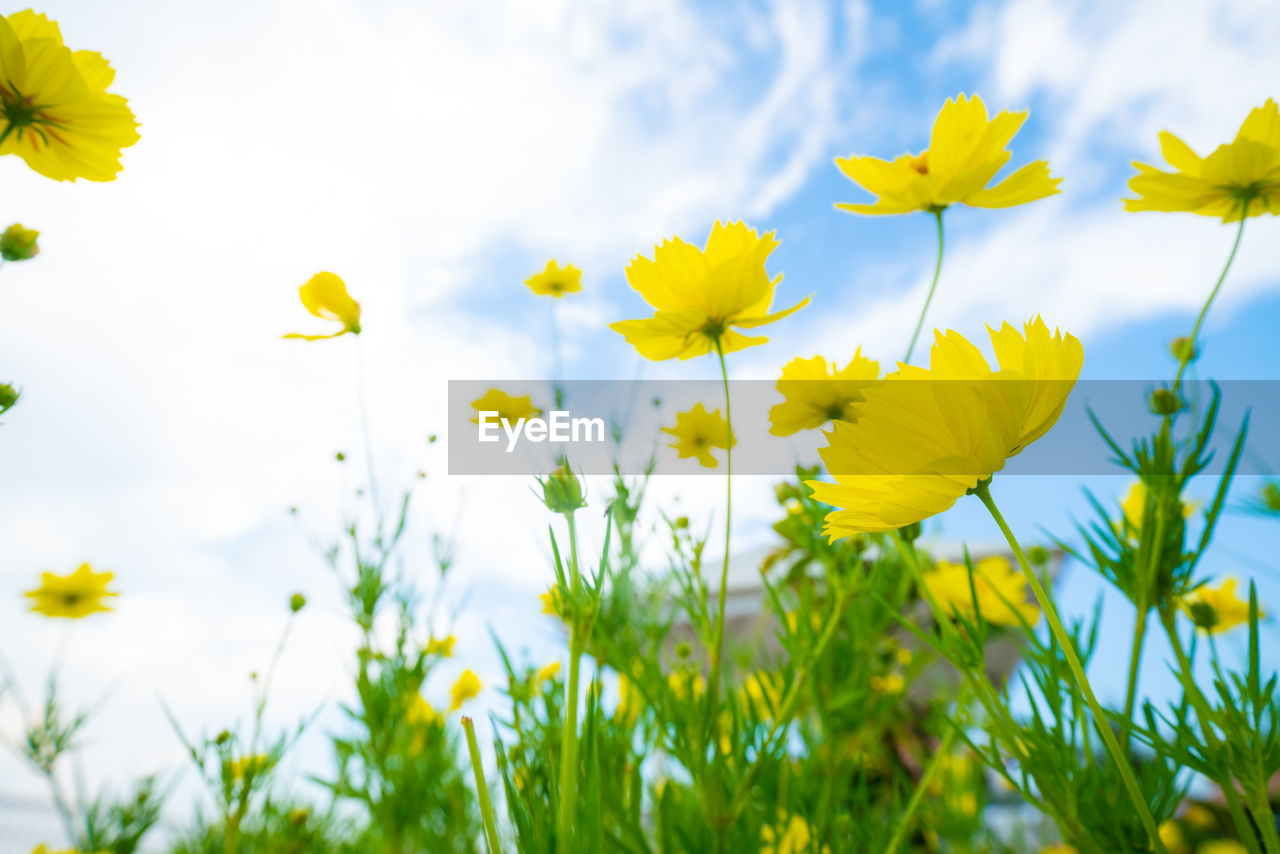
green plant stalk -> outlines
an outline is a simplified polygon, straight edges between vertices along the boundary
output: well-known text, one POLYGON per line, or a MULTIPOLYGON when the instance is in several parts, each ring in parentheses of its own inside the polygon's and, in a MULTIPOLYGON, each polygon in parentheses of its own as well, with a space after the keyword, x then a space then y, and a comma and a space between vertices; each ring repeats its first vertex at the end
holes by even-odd
POLYGON ((1070 637, 1062 623, 1053 600, 1032 569, 1018 541, 999 511, 990 494, 988 480, 979 483, 974 492, 987 508, 1010 546, 1056 639, 1061 647, 1068 665, 1095 718, 1095 724, 1107 750, 1116 764, 1126 789, 1156 851, 1160 854, 1169 854, 1159 836, 1158 829, 1125 754, 1112 731, 1107 717, 1096 697, 1088 680, 1070 637))
POLYGON ((497 832, 494 812, 486 782, 472 719, 468 716, 462 716, 461 721, 464 728, 478 795, 484 827, 487 852, 491 854, 501 854, 500 840, 497 832))
MULTIPOLYGON (((578 718, 580 662, 585 645, 581 616, 575 608, 570 622, 569 663, 569 674, 566 682, 565 713, 563 726, 557 847, 560 854, 572 854, 572 836, 576 803, 576 787, 579 755, 578 718)), ((580 597, 581 586, 575 513, 571 511, 565 514, 568 526, 570 543, 570 572, 571 600, 576 603, 580 597)))
MULTIPOLYGON (((1177 632, 1174 614, 1161 614, 1161 621, 1178 663, 1178 675, 1185 693, 1194 708, 1207 744, 1216 750, 1220 743, 1212 727, 1212 712, 1205 698, 1195 683, 1190 660, 1187 656, 1177 632)), ((1258 854, 1259 850, 1252 826, 1241 805, 1239 796, 1232 781, 1228 779, 1224 781, 1217 781, 1222 789, 1229 811, 1240 835, 1253 854, 1258 854)), ((1280 840, 1274 848, 1268 843, 1267 850, 1270 854, 1280 854, 1280 840)), ((1274 835, 1274 821, 1271 828, 1274 835)))
POLYGON ((1139 671, 1147 626, 1149 609, 1137 605, 1138 611, 1136 618, 1131 648, 1124 712, 1121 734, 1121 743, 1127 748, 1129 744, 1132 725, 1132 718, 1136 700, 1139 677, 1139 671))
POLYGON ((1246 198, 1241 204, 1241 216, 1233 244, 1223 269, 1200 312, 1189 337, 1179 356, 1179 366, 1172 389, 1176 392, 1180 389, 1182 377, 1194 351, 1196 338, 1209 309, 1220 290, 1231 267, 1240 245, 1246 220, 1246 214, 1250 198, 1246 198))
POLYGON ((933 215, 937 224, 938 244, 937 260, 931 284, 923 307, 920 314, 904 358, 904 363, 909 363, 916 344, 923 327, 926 315, 931 304, 939 279, 944 253, 944 233, 942 215, 944 208, 938 208, 930 211, 933 215))
POLYGON ((915 789, 903 813, 900 817, 893 834, 885 850, 885 854, 896 854, 907 834, 913 817, 920 804, 927 789, 945 757, 949 754, 958 730, 954 725, 944 733, 943 737, 915 789))

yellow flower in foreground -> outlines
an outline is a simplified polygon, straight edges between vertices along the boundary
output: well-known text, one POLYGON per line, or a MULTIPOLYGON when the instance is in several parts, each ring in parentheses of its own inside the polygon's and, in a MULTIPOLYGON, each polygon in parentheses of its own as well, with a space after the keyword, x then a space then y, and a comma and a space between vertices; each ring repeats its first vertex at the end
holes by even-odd
POLYGON ((770 314, 774 290, 782 275, 771 279, 765 269, 767 257, 779 243, 771 232, 762 236, 741 222, 723 225, 717 220, 703 250, 676 237, 656 246, 653 260, 637 255, 625 270, 630 284, 655 310, 654 317, 616 322, 609 327, 623 335, 644 357, 654 360, 686 359, 712 352, 718 347, 725 354, 767 342, 768 338, 746 336, 734 330, 761 327, 788 315, 807 304, 808 298, 785 310, 770 314))
POLYGON ((116 73, 99 53, 87 50, 71 51, 63 43, 59 25, 42 14, 28 10, 0 17, 0 154, 16 154, 34 171, 57 181, 74 181, 80 178, 101 182, 114 180, 120 170, 121 150, 138 142, 137 123, 124 97, 106 92, 116 73))
MULTIPOLYGON (((1201 586, 1183 598, 1180 604, 1182 609, 1196 626, 1210 633, 1220 633, 1248 623, 1249 615, 1249 603, 1236 595, 1235 591, 1238 581, 1233 578, 1226 578, 1216 590, 1205 585, 1201 586)), ((1260 619, 1266 615, 1259 609, 1260 619)))
POLYGON ((535 687, 540 686, 544 682, 557 676, 560 672, 561 666, 558 661, 553 661, 536 671, 534 678, 534 683, 535 687))
POLYGON ((552 259, 547 264, 543 271, 526 280, 525 284, 537 295, 548 295, 558 299, 567 293, 575 293, 581 291, 581 270, 571 265, 560 268, 556 260, 552 259))
POLYGON ((820 355, 810 358, 796 358, 783 367, 776 389, 783 395, 784 402, 771 407, 769 414, 771 424, 770 433, 780 436, 791 435, 801 430, 821 427, 828 421, 846 419, 849 415, 849 407, 862 399, 862 390, 879 377, 879 363, 862 356, 859 347, 849 364, 839 369, 820 355))
POLYGON ((836 421, 820 454, 835 482, 807 481, 816 499, 840 508, 827 514, 824 532, 833 540, 857 533, 893 530, 945 511, 962 495, 1003 468, 1006 460, 1046 433, 1058 419, 1082 366, 1083 352, 1079 341, 1069 334, 1051 333, 1040 318, 1026 324, 1022 335, 1007 322, 999 331, 988 330, 1001 369, 993 372, 979 350, 956 332, 936 332, 929 369, 905 366, 864 391, 864 400, 853 405, 853 421, 836 421))
POLYGON ((42 573, 40 587, 25 593, 33 601, 29 610, 53 618, 80 619, 99 612, 105 612, 113 610, 103 602, 104 598, 114 597, 119 594, 106 588, 115 576, 110 572, 95 573, 87 562, 66 577, 47 572, 42 573))
POLYGON ((329 334, 313 334, 291 333, 283 337, 287 339, 317 340, 333 338, 349 333, 357 334, 361 332, 360 320, 361 316, 360 304, 349 296, 344 280, 331 272, 319 272, 298 289, 304 307, 313 315, 325 320, 341 322, 342 327, 339 331, 329 334))
MULTIPOLYGON (((812 829, 805 819, 798 815, 792 815, 788 818, 785 813, 780 813, 778 827, 767 825, 761 828, 761 837, 760 854, 805 854, 810 851, 813 834, 812 829)), ((821 849, 822 854, 829 854, 830 850, 829 846, 823 845, 821 849)))
POLYGON ((464 703, 478 695, 482 687, 482 683, 478 676, 471 669, 465 669, 451 688, 451 704, 449 708, 451 712, 460 708, 464 703))
POLYGON ((433 706, 419 693, 415 692, 405 713, 405 722, 414 732, 408 746, 408 754, 413 755, 420 754, 426 746, 427 734, 424 730, 430 727, 438 726, 443 723, 443 719, 433 706))
POLYGON ((563 619, 563 603, 558 586, 553 586, 539 596, 542 603, 542 609, 541 613, 545 615, 555 616, 563 619))
POLYGON ((39 253, 38 238, 39 234, 38 230, 24 228, 20 223, 13 223, 0 234, 0 257, 7 261, 22 261, 31 259, 39 253))
POLYGON ((456 637, 451 634, 447 636, 439 639, 432 637, 428 642, 425 649, 426 654, 431 655, 439 655, 446 658, 452 656, 454 647, 456 643, 456 637))
POLYGON ((1256 216, 1266 212, 1280 215, 1280 110, 1274 100, 1268 99, 1263 105, 1251 111, 1231 143, 1220 145, 1203 159, 1176 135, 1166 131, 1159 134, 1162 156, 1177 171, 1167 172, 1139 162, 1133 163, 1140 173, 1129 181, 1129 187, 1139 198, 1123 200, 1127 211, 1174 211, 1221 217, 1223 222, 1239 221, 1244 216, 1256 216))
POLYGON ((899 214, 921 211, 938 212, 955 203, 988 208, 1010 207, 1057 194, 1060 180, 1050 176, 1047 161, 1036 161, 1021 168, 993 187, 986 186, 1012 156, 1005 147, 1026 119, 1027 113, 1002 111, 990 119, 980 96, 967 97, 962 93, 954 100, 947 100, 936 118, 928 149, 917 154, 903 154, 891 162, 868 156, 837 158, 836 165, 848 178, 880 198, 873 204, 837 203, 836 208, 862 214, 899 214))
POLYGON ((677 413, 675 427, 663 427, 662 431, 676 437, 677 441, 669 446, 675 449, 679 458, 695 457, 703 467, 716 468, 719 462, 711 453, 712 448, 726 449, 736 445, 736 438, 730 435, 728 425, 718 409, 709 413, 700 402, 687 412, 677 413))
POLYGON ((1158 826, 1158 833, 1161 840, 1170 854, 1186 854, 1189 850, 1185 837, 1178 822, 1170 818, 1158 826))
POLYGON ((477 418, 472 419, 472 423, 479 423, 478 413, 483 412, 497 413, 496 419, 514 424, 523 419, 528 419, 540 415, 542 410, 534 406, 530 395, 514 396, 506 393, 496 388, 492 388, 471 403, 477 414, 477 418))
POLYGON ((970 587, 970 574, 965 564, 939 560, 934 570, 924 575, 924 582, 933 598, 944 608, 967 619, 973 619, 976 615, 974 594, 976 591, 976 607, 988 623, 1018 627, 1023 621, 1034 626, 1039 618, 1039 610, 1035 604, 1026 603, 1026 579, 1004 556, 990 556, 976 562, 970 587))

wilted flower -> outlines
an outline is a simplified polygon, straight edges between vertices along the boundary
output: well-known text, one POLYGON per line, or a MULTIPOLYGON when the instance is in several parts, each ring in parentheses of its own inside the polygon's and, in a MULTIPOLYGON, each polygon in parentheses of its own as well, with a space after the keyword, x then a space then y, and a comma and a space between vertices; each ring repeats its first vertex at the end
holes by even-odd
POLYGON ((349 333, 360 334, 361 305, 350 296, 343 280, 331 272, 321 272, 316 274, 298 289, 303 306, 312 314, 324 320, 340 322, 343 328, 330 334, 312 334, 292 333, 282 336, 287 339, 319 340, 333 338, 349 333))
POLYGON ((98 182, 114 180, 120 170, 121 150, 139 140, 135 118, 124 97, 106 92, 116 73, 98 52, 83 50, 73 52, 64 45, 58 24, 42 14, 28 10, 0 17, 0 116, 0 154, 18 154, 34 171, 57 181, 74 181, 79 178, 98 182))
MULTIPOLYGON (((534 406, 529 395, 517 396, 510 395, 496 388, 491 388, 485 394, 473 401, 470 405, 478 412, 496 412, 500 421, 514 424, 523 419, 535 417, 541 414, 542 410, 534 406)), ((478 415, 471 422, 479 423, 478 415)))
POLYGON ((6 261, 22 261, 31 259, 39 253, 39 247, 37 241, 40 231, 24 228, 20 223, 15 223, 0 233, 0 256, 6 261))
POLYGON ((903 154, 891 162, 868 156, 837 157, 836 164, 847 177, 880 198, 873 204, 837 203, 836 208, 862 214, 900 214, 920 211, 939 212, 954 203, 990 208, 1010 207, 1056 194, 1060 179, 1050 177, 1047 162, 1039 160, 1022 167, 992 188, 986 185, 1012 156, 1005 147, 1026 119, 1027 113, 1003 111, 989 119, 982 99, 976 95, 967 98, 962 92, 954 101, 948 99, 935 120, 929 148, 917 154, 903 154))
POLYGON ((832 420, 846 419, 850 415, 849 406, 862 399, 862 390, 879 377, 879 363, 861 356, 860 347, 846 367, 838 369, 821 356, 794 359, 783 367, 776 389, 783 395, 784 402, 773 406, 769 413, 772 434, 780 436, 791 435, 801 430, 817 428, 832 420))
MULTIPOLYGON (((1181 599, 1181 608, 1197 627, 1209 633, 1225 632, 1249 622, 1249 603, 1236 595, 1237 579, 1227 577, 1216 590, 1206 585, 1199 587, 1181 599)), ((1260 609, 1259 618, 1266 616, 1260 609)))
POLYGON ((677 413, 675 427, 663 427, 662 431, 676 437, 677 441, 669 446, 676 450, 679 458, 695 457, 703 467, 716 468, 719 463, 711 453, 712 448, 728 449, 736 444, 736 439, 730 435, 728 425, 718 409, 709 413, 700 402, 687 412, 677 413))
POLYGON ((772 232, 762 236, 740 221, 724 226, 717 220, 703 250, 674 236, 655 248, 654 261, 638 255, 626 269, 628 281, 655 310, 653 317, 615 322, 609 327, 623 335, 644 357, 654 360, 687 359, 717 350, 724 354, 767 342, 768 338, 745 336, 733 328, 749 329, 767 325, 801 308, 808 302, 808 298, 783 311, 770 313, 774 290, 782 276, 771 279, 765 269, 766 260, 778 243, 772 232))
POLYGON ((525 284, 537 295, 547 295, 560 299, 564 294, 579 292, 581 288, 581 270, 571 265, 560 268, 556 260, 552 259, 547 264, 543 271, 526 280, 525 284))
POLYGON ((102 599, 118 596, 118 592, 107 590, 107 586, 115 576, 110 572, 95 573, 87 562, 73 572, 65 577, 44 571, 41 576, 41 586, 24 594, 33 601, 30 610, 52 618, 80 619, 95 613, 111 611, 102 599))
POLYGON ((1274 215, 1280 212, 1280 113, 1274 100, 1268 99, 1263 105, 1251 111, 1232 142, 1219 146, 1203 159, 1178 137, 1166 131, 1159 134, 1162 156, 1176 171, 1166 172, 1146 164, 1133 163, 1140 173, 1129 181, 1129 187, 1139 198, 1123 200, 1127 211, 1173 211, 1220 217, 1224 223, 1269 212, 1274 215))
POLYGON ((1000 330, 988 330, 1001 370, 993 372, 979 350, 956 332, 937 332, 928 370, 907 365, 864 391, 864 400, 853 405, 853 421, 836 421, 820 454, 835 482, 807 481, 816 499, 839 508, 826 515, 825 533, 833 540, 859 532, 889 531, 917 522, 948 509, 960 497, 1004 467, 1006 460, 1046 433, 1058 419, 1081 368, 1083 355, 1079 340, 1068 334, 1052 333, 1038 317, 1025 325, 1023 335, 1006 322, 1000 330))
POLYGON ((987 622, 1004 626, 1036 625, 1040 615, 1039 609, 1033 604, 1026 602, 1026 579, 1004 556, 990 556, 976 562, 972 575, 972 588, 969 570, 964 563, 952 563, 944 560, 938 561, 935 569, 924 574, 924 582, 933 598, 941 607, 967 619, 973 619, 978 609, 987 622))
POLYGON ((451 689, 451 703, 449 708, 451 712, 460 708, 465 702, 476 697, 482 688, 482 683, 477 674, 467 668, 460 675, 451 689))

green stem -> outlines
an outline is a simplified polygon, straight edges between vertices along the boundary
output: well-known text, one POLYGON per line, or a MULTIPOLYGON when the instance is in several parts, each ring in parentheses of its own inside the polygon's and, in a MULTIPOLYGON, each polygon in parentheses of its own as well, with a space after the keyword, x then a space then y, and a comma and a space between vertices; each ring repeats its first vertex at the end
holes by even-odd
POLYGON ((1160 838, 1156 824, 1129 762, 1129 758, 1119 745, 1105 712, 1096 698, 1075 650, 1074 643, 1062 623, 1052 599, 1031 567, 1018 541, 1000 513, 990 494, 988 480, 980 483, 974 491, 989 511, 1011 548, 1060 647, 1076 682, 1087 702, 1095 720, 1096 727, 1121 776, 1123 783, 1155 850, 1161 854, 1169 854, 1160 838))
POLYGON ((1122 723, 1121 742, 1127 748, 1129 744, 1133 713, 1136 700, 1140 666, 1146 631, 1149 608, 1139 607, 1136 619, 1131 649, 1124 715, 1122 723))
MULTIPOLYGON (((572 836, 576 803, 576 781, 578 769, 578 713, 580 661, 584 644, 581 627, 581 617, 576 608, 571 612, 569 654, 569 675, 566 683, 565 714, 562 735, 559 817, 556 849, 562 854, 573 854, 572 836)), ((570 543, 570 600, 576 604, 580 598, 580 581, 575 514, 571 512, 565 514, 568 523, 570 543)))
POLYGON ((896 826, 894 833, 885 850, 885 854, 896 854, 909 829, 913 815, 918 808, 928 787, 945 758, 949 756, 951 748, 958 731, 957 727, 953 726, 947 730, 925 770, 896 826))
MULTIPOLYGON (((1220 743, 1212 725, 1212 712, 1194 680, 1191 661, 1186 654, 1177 631, 1174 615, 1161 613, 1161 621, 1178 663, 1178 674, 1186 696, 1193 706, 1207 745, 1216 752, 1219 748, 1220 743)), ((1240 798, 1229 775, 1226 780, 1217 781, 1223 791, 1229 811, 1240 835, 1252 854, 1259 854, 1260 850, 1251 823, 1241 807, 1240 798)), ((1274 852, 1278 849, 1268 849, 1274 852)))
POLYGON ((552 383, 555 408, 560 409, 564 406, 565 392, 562 382, 562 368, 559 331, 558 327, 557 308, 558 300, 550 300, 550 329, 553 364, 552 383))
POLYGON ((491 854, 501 854, 500 840, 497 832, 494 812, 484 774, 483 767, 472 720, 469 716, 462 716, 461 721, 464 728, 482 814, 487 851, 491 854))
POLYGON ((1193 355, 1197 335, 1210 307, 1222 286, 1235 258, 1242 239, 1249 199, 1246 198, 1241 207, 1241 216, 1232 247, 1226 262, 1216 283, 1198 316, 1190 335, 1178 356, 1179 366, 1173 387, 1175 393, 1179 390, 1183 374, 1193 355))
POLYGON ((925 318, 933 298, 939 278, 944 252, 944 232, 942 218, 943 208, 936 208, 931 210, 936 220, 938 239, 938 249, 934 275, 924 305, 922 309, 905 355, 903 362, 909 363, 916 344, 923 327, 925 318))

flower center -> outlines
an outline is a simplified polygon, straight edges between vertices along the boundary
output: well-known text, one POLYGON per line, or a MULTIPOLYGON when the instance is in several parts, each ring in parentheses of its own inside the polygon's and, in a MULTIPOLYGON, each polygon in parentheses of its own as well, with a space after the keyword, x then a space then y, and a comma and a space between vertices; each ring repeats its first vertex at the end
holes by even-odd
POLYGON ((20 137, 23 131, 27 130, 34 144, 36 136, 47 145, 54 128, 60 123, 45 112, 47 105, 34 104, 31 98, 8 86, 0 84, 0 118, 6 123, 0 134, 0 144, 16 131, 20 137))
POLYGON ((928 152, 926 151, 914 157, 909 162, 909 166, 920 174, 925 175, 929 174, 928 157, 928 152))

